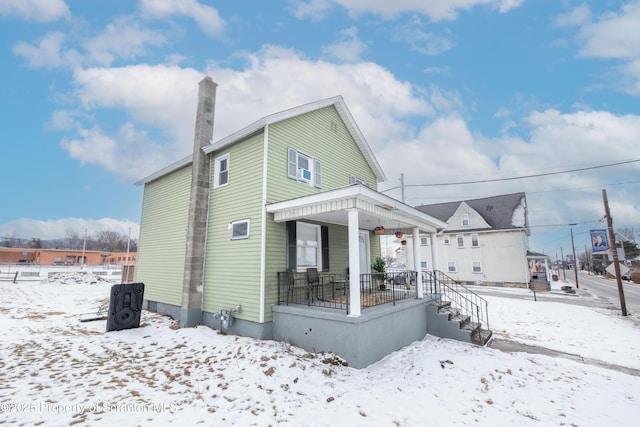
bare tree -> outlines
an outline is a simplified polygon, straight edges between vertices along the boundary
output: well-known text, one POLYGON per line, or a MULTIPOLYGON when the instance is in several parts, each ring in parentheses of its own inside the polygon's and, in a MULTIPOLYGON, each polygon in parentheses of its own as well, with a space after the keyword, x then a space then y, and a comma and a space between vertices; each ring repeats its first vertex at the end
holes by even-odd
POLYGON ((65 233, 65 237, 66 235, 68 249, 72 250, 81 249, 80 245, 82 241, 82 239, 78 233, 72 230, 68 229, 67 229, 65 233))
POLYGON ((98 246, 97 249, 105 251, 117 251, 122 245, 122 235, 116 232, 112 231, 99 231, 94 234, 94 239, 98 246))

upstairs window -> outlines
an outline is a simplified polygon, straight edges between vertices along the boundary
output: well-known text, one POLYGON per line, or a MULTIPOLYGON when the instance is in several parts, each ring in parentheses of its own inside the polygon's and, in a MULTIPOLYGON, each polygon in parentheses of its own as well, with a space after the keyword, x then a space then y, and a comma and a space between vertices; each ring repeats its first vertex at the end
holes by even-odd
POLYGON ((420 237, 421 246, 428 246, 429 242, 429 238, 427 237, 420 237))
POLYGON ((469 216, 468 214, 464 214, 462 215, 461 216, 461 226, 464 227, 469 227, 470 225, 470 221, 469 216))
POLYGON ((450 236, 446 234, 443 237, 444 245, 450 245, 450 236))
POLYGON ((309 185, 319 188, 322 186, 322 170, 320 161, 299 152, 292 148, 288 148, 288 177, 309 185))
POLYGON ((215 159, 214 172, 214 188, 217 188, 229 184, 229 166, 230 154, 225 155, 215 159))
POLYGON ((471 237, 471 247, 476 248, 480 247, 479 243, 479 239, 478 234, 472 234, 471 237))
POLYGON ((457 246, 459 248, 464 248, 464 239, 463 235, 458 235, 456 236, 457 246))

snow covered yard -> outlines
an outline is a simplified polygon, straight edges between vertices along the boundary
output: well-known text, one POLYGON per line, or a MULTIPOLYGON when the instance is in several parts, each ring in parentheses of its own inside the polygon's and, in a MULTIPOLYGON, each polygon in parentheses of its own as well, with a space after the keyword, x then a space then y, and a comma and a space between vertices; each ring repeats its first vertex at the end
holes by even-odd
MULTIPOLYGON (((361 371, 344 366, 331 354, 312 354, 284 343, 221 335, 206 327, 179 330, 171 319, 144 311, 139 329, 105 333, 106 321, 79 323, 77 317, 108 301, 110 283, 88 280, 65 282, 63 277, 45 284, 23 284, 1 283, 0 326, 2 333, 0 353, 0 424, 57 426, 68 425, 221 425, 395 426, 504 425, 559 425, 592 426, 626 424, 640 413, 640 377, 566 359, 520 353, 508 353, 428 336, 361 371)), ((488 297, 491 323, 498 336, 558 349, 636 369, 640 368, 640 330, 632 322, 605 310, 564 304, 561 297, 557 302, 536 302, 496 296, 488 297)))

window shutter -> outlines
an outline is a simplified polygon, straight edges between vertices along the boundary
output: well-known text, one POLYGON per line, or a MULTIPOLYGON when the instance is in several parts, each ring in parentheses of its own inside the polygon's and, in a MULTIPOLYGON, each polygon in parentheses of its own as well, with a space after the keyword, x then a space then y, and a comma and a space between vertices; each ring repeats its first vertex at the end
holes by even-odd
POLYGON ((321 246, 322 254, 321 252, 322 260, 322 272, 326 272, 330 271, 329 256, 329 243, 328 230, 328 226, 321 226, 321 246))
POLYGON ((288 148, 288 177, 290 178, 297 179, 297 151, 291 148, 288 148))
POLYGON ((286 224, 287 255, 287 270, 296 271, 297 267, 297 254, 296 221, 287 221, 286 224))
POLYGON ((314 175, 315 173, 314 185, 315 187, 320 188, 322 185, 322 174, 321 165, 319 160, 314 160, 314 175))

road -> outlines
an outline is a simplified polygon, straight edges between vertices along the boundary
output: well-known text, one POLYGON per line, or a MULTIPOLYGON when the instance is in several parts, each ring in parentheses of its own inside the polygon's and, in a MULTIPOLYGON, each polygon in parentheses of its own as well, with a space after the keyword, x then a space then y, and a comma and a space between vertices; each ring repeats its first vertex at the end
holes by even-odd
MULTIPOLYGON (((609 279, 598 276, 591 275, 582 271, 578 273, 579 289, 586 291, 593 295, 607 300, 620 309, 621 306, 617 283, 616 279, 609 279)), ((623 290, 628 314, 640 314, 640 285, 631 282, 623 281, 623 290)), ((566 279, 575 287, 575 276, 574 271, 566 270, 566 279)))

